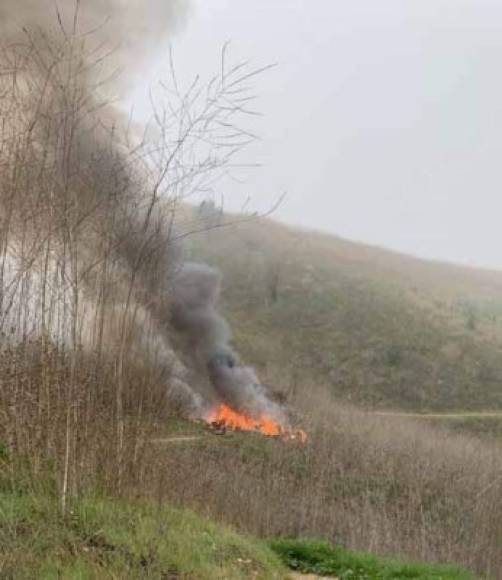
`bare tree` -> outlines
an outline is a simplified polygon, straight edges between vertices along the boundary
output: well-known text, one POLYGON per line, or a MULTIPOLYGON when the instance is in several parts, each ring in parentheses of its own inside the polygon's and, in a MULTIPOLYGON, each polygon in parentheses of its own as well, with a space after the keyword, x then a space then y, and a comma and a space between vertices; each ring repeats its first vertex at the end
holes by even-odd
POLYGON ((85 466, 100 444, 87 425, 90 418, 103 418, 106 433, 112 424, 116 453, 107 472, 114 475, 116 488, 120 491, 131 457, 139 461, 140 430, 132 419, 165 408, 168 393, 192 403, 196 395, 189 384, 188 372, 173 350, 169 320, 170 283, 182 258, 182 238, 201 228, 183 207, 195 193, 208 191, 221 177, 238 165, 238 154, 257 137, 241 127, 245 118, 256 113, 248 108, 254 97, 248 85, 263 69, 251 69, 247 63, 229 66, 226 47, 222 50, 221 70, 205 84, 198 77, 183 91, 170 56, 168 78, 152 93, 153 119, 140 136, 106 99, 100 97, 106 79, 98 74, 107 50, 97 50, 76 28, 71 34, 64 30, 59 37, 27 32, 23 43, 3 47, 0 56, 0 212, 1 227, 0 322, 4 352, 13 374, 0 393, 0 408, 10 410, 5 428, 12 446, 20 451, 36 443, 21 436, 21 424, 34 426, 39 451, 53 456, 61 465, 61 504, 65 511, 68 497, 81 487, 85 466), (41 360, 43 381, 31 362, 41 360))

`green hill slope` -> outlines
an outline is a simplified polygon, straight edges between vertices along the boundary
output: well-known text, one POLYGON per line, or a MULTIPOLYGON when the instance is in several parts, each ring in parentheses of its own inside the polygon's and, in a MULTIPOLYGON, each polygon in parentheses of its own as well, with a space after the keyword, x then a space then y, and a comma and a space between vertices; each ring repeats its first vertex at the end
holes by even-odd
POLYGON ((224 305, 234 325, 236 341, 251 363, 255 364, 267 382, 285 391, 312 382, 327 384, 336 397, 372 407, 390 407, 421 411, 502 409, 502 273, 477 270, 422 260, 316 233, 291 229, 266 219, 211 231, 192 239, 191 258, 217 265, 225 275, 224 305))
POLYGON ((473 580, 475 576, 460 567, 400 562, 347 550, 327 543, 304 540, 260 540, 240 534, 225 526, 214 523, 185 509, 175 509, 163 502, 133 499, 127 500, 95 495, 73 499, 66 515, 62 515, 52 477, 44 474, 34 478, 25 473, 20 462, 16 464, 17 474, 13 477, 0 473, 0 578, 13 580, 50 579, 61 578, 67 580, 139 579, 176 580, 284 580, 304 577, 292 574, 291 570, 353 580, 385 579, 390 580, 473 580))
POLYGON ((75 501, 68 518, 61 517, 56 499, 43 495, 21 495, 0 490, 0 578, 22 580, 63 578, 68 580, 141 579, 149 578, 161 580, 194 579, 236 580, 253 579, 271 580, 288 578, 287 570, 265 543, 245 537, 184 510, 179 510, 153 503, 96 498, 75 501))

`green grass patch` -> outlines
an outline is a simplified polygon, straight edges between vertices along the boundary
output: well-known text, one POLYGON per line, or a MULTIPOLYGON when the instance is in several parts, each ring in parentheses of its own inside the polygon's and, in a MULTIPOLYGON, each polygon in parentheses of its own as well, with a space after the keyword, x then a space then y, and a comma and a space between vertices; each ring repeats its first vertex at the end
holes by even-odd
POLYGON ((212 523, 191 512, 153 503, 99 498, 87 498, 75 502, 66 517, 62 516, 56 499, 48 495, 18 494, 0 490, 0 578, 16 580, 59 579, 99 580, 108 578, 173 580, 178 579, 282 579, 288 575, 280 560, 264 543, 238 534, 230 529, 212 523))
POLYGON ((342 580, 399 580, 410 579, 433 580, 474 580, 474 576, 468 572, 455 567, 413 563, 407 563, 390 560, 367 554, 352 552, 342 548, 333 546, 325 542, 313 540, 277 540, 269 542, 271 547, 288 567, 299 572, 316 574, 322 576, 334 576, 342 580))

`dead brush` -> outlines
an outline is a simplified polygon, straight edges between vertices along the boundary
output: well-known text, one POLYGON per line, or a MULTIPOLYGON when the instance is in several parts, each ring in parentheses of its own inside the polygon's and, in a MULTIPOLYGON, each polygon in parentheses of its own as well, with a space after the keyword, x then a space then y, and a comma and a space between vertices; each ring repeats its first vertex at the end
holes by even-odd
POLYGON ((149 454, 147 482, 149 494, 191 507, 260 536, 296 536, 323 537, 353 549, 426 561, 459 563, 485 576, 497 578, 502 576, 502 558, 499 547, 502 530, 502 463, 499 446, 458 435, 449 434, 406 419, 379 417, 331 402, 331 396, 318 384, 309 397, 295 401, 296 408, 303 408, 303 422, 309 434, 308 444, 301 446, 244 435, 234 439, 195 442, 163 448, 161 454, 149 454))

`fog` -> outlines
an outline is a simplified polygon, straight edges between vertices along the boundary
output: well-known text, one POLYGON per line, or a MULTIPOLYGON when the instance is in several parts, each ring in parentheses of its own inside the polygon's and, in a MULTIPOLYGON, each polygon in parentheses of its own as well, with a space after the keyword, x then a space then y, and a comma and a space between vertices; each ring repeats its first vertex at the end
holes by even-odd
MULTIPOLYGON (((237 181, 224 180, 214 193, 229 209, 238 210, 249 196, 248 210, 267 210, 282 193, 288 194, 274 216, 280 220, 424 257, 502 269, 502 181, 501 170, 502 84, 499 63, 502 58, 502 3, 496 0, 245 0, 194 0, 187 21, 173 42, 176 65, 183 76, 218 71, 220 47, 228 40, 233 59, 250 58, 257 66, 277 61, 277 67, 266 73, 255 83, 259 97, 256 106, 265 116, 249 120, 252 129, 259 132, 263 140, 251 148, 243 161, 263 164, 260 168, 236 172, 237 181)), ((146 116, 148 107, 144 86, 135 95, 137 113, 146 116)), ((154 75, 166 62, 166 57, 151 67, 154 75)))

